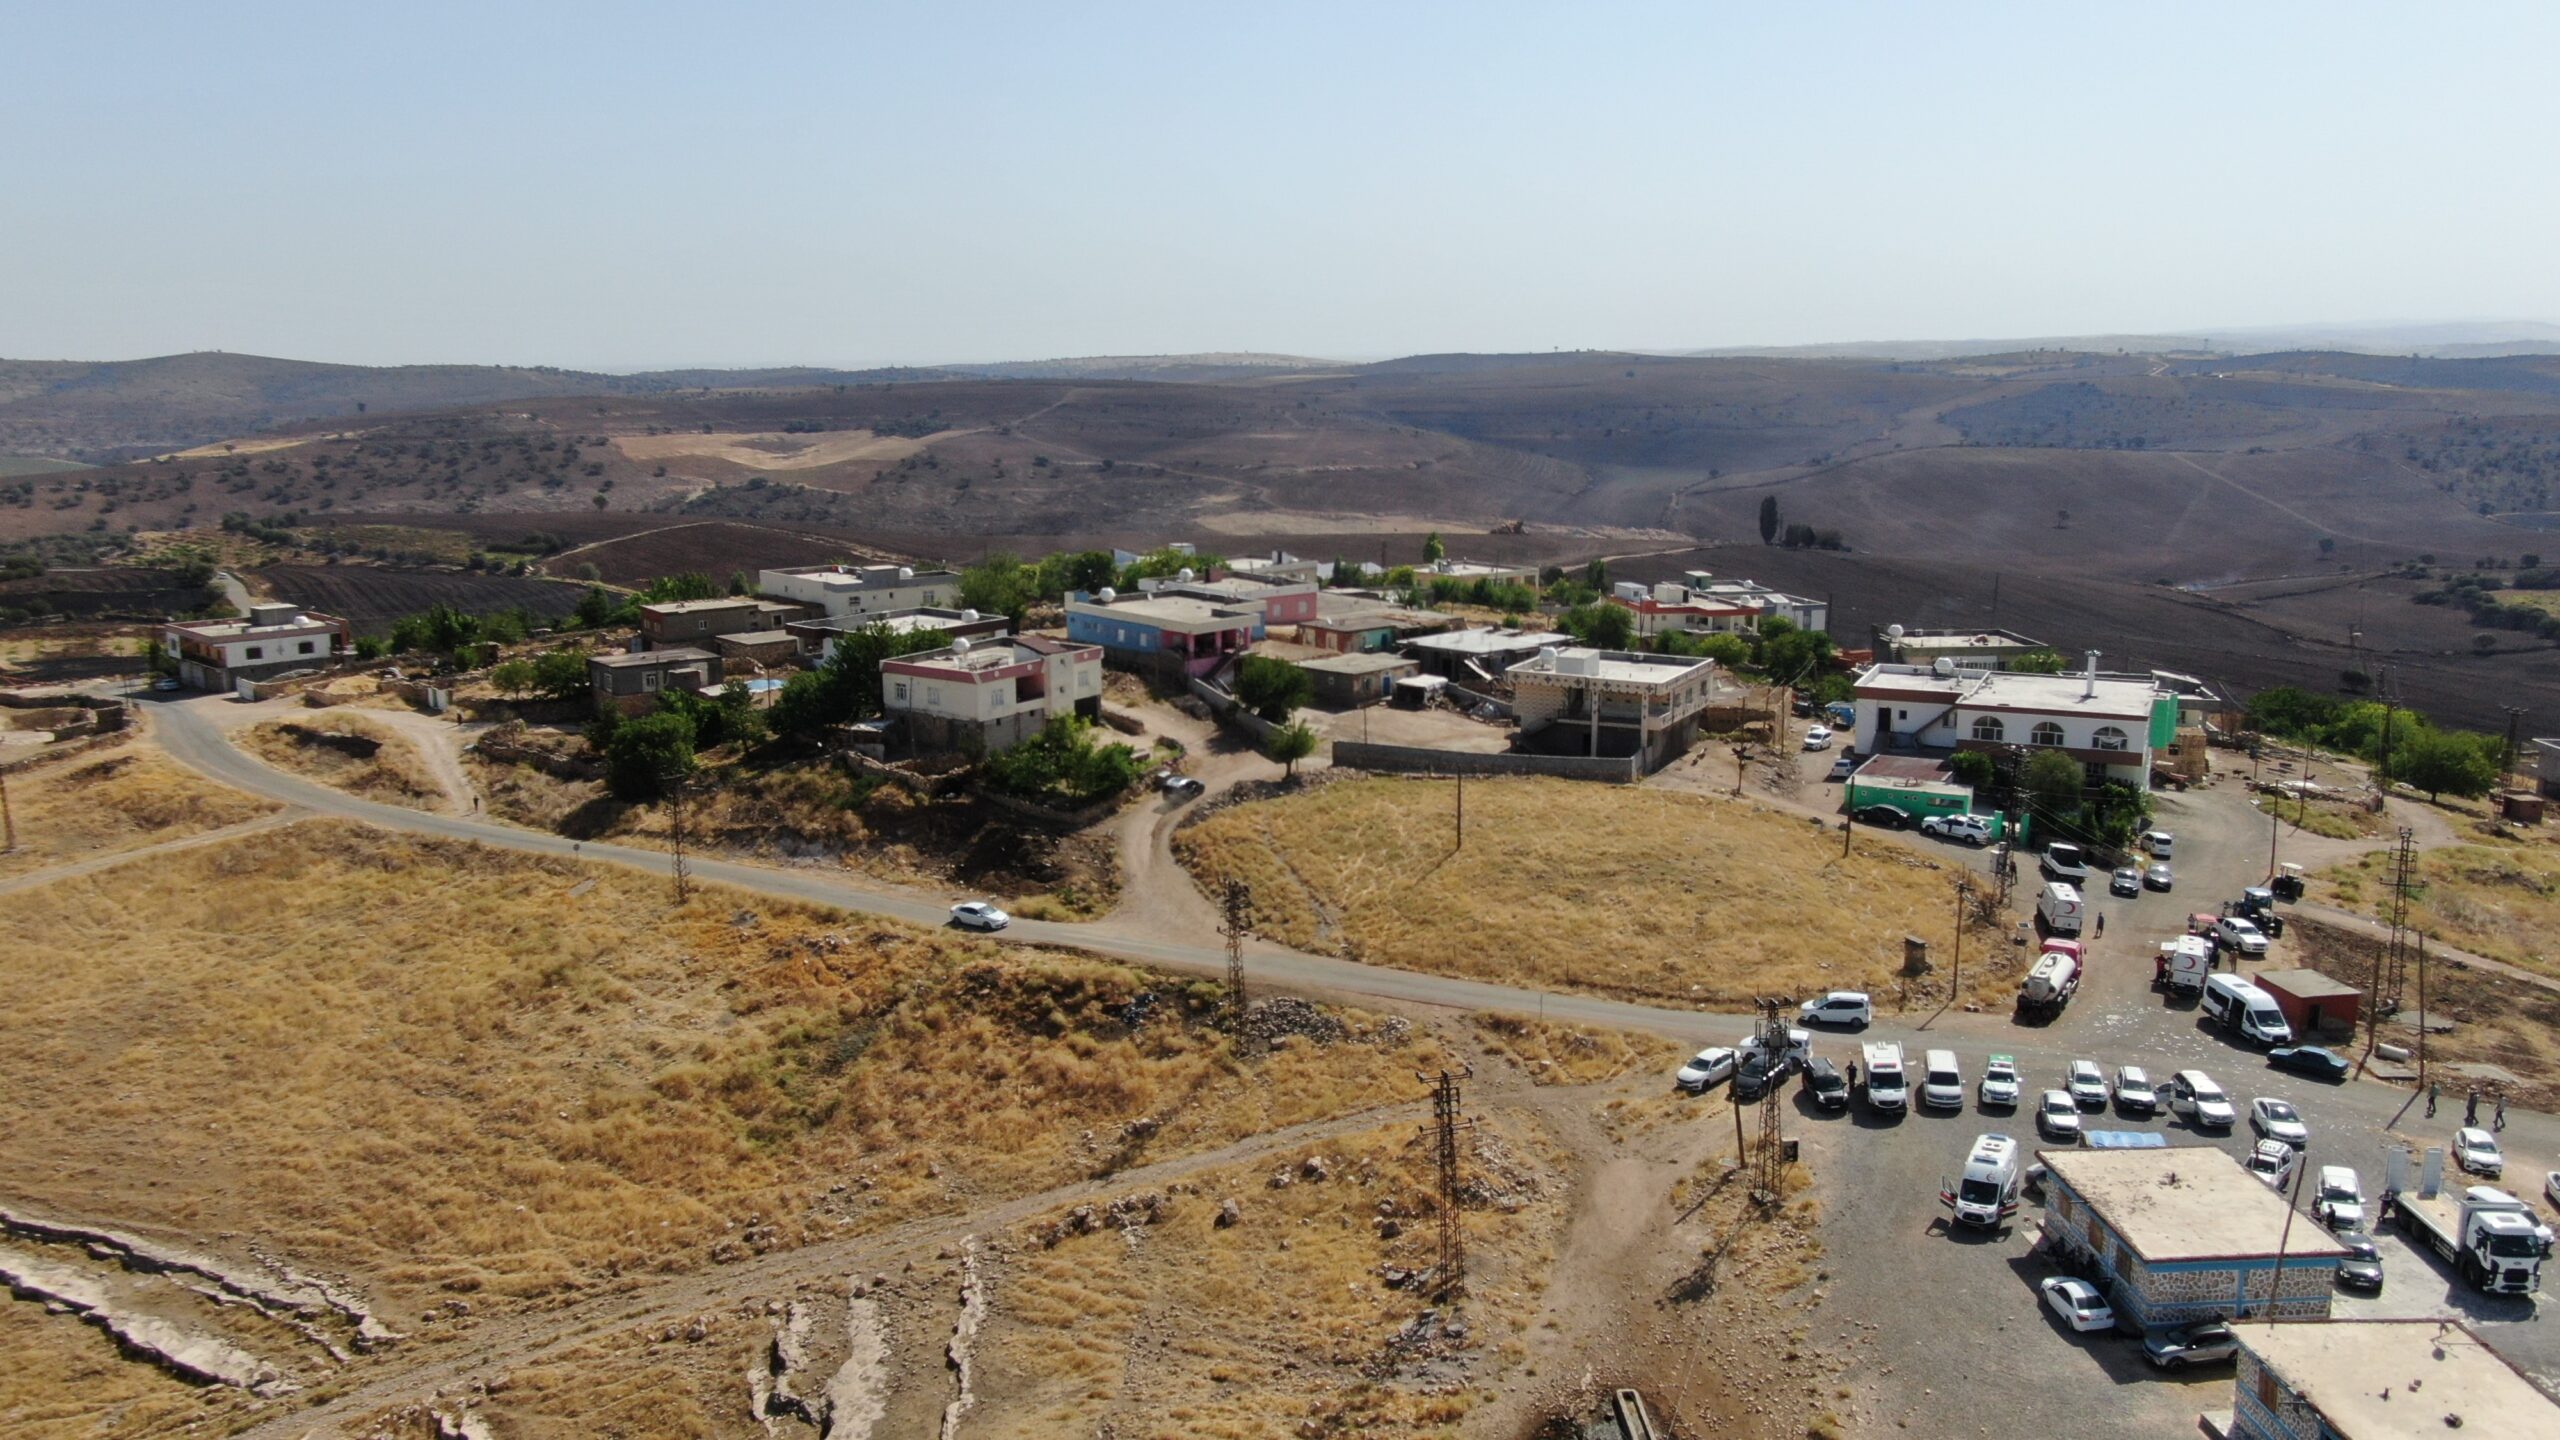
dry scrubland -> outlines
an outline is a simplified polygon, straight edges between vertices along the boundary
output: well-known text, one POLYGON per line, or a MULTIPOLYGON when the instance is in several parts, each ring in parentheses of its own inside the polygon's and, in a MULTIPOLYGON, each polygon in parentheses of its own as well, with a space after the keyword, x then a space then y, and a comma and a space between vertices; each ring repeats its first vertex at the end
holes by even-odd
POLYGON ((437 809, 445 796, 413 743, 382 722, 335 707, 308 716, 258 723, 236 738, 241 748, 282 769, 303 775, 367 800, 425 810, 437 809))
MULTIPOLYGON (((0 955, 0 1133, 9 1136, 8 1197, 65 1216, 159 1232, 212 1248, 254 1241, 299 1264, 350 1276, 396 1330, 432 1329, 426 1310, 466 1295, 484 1319, 738 1256, 971 1208, 1272 1129, 1413 1097, 1413 1070, 1439 1061, 1432 1041, 1347 1013, 1357 1039, 1240 1060, 1226 1037, 1197 1023, 1215 988, 1094 961, 1014 950, 711 891, 671 913, 663 882, 462 845, 401 839, 350 824, 318 822, 180 854, 154 867, 153 886, 188 903, 135 907, 115 871, 0 897, 0 924, 9 934, 83 936, 83 963, 28 945, 0 955), (1123 1022, 1145 991, 1159 1002, 1135 1029, 1123 1022)), ((0 1383, 0 1415, 42 1394, 0 1383)), ((0 1376, 41 1371, 0 1354, 0 1376)))
POLYGON ((19 848, 0 856, 0 875, 16 874, 182 838, 275 813, 279 805, 206 781, 138 741, 12 774, 8 783, 19 848))
MULTIPOLYGON (((2438 961, 2427 966, 2426 1001, 2430 1023, 2451 1022, 2451 1028, 2429 1034, 2424 1041, 2431 1069, 2447 1090, 2459 1093, 2465 1082, 2447 1066, 2484 1062, 2499 1066, 2520 1078, 2523 1087, 2512 1095, 2519 1104, 2546 1111, 2560 1101, 2560 995, 2521 979, 2438 961)), ((2291 962, 2358 984, 2366 983, 2386 948, 2385 940, 2306 919, 2288 928, 2287 939, 2298 947, 2291 962)), ((2415 967, 2406 974, 2400 1015, 2383 1022, 2380 1039, 2414 1047, 2419 1042, 2413 1025, 2419 1004, 2415 967)), ((2362 1052, 2365 1037, 2361 1030, 2342 1051, 2352 1056, 2362 1052)))
MULTIPOLYGON (((1465 847, 1453 849, 1454 785, 1446 781, 1363 778, 1336 781, 1287 798, 1227 808, 1176 835, 1176 853, 1207 888, 1238 877, 1252 885, 1257 931, 1291 945, 1390 966, 1520 984, 1733 1007, 1760 995, 1861 987, 1892 997, 1906 933, 1930 939, 1941 962, 1951 937, 1953 871, 1868 836, 1844 861, 1837 829, 1716 798, 1540 778, 1468 783, 1465 847)), ((2003 965, 1967 964, 1969 994, 1993 998, 2013 981, 2003 965)), ((1968 959, 1988 959, 1994 952, 1979 933, 1968 937, 1968 959)))
MULTIPOLYGON (((2461 825, 2473 842, 2421 852, 2417 865, 2421 884, 2411 895, 2410 920, 2418 928, 2452 946, 2549 975, 2560 976, 2560 842, 2544 831, 2520 835, 2475 821, 2461 825)), ((2312 896, 2379 917, 2389 901, 2390 852, 2379 849, 2322 873, 2312 896)))

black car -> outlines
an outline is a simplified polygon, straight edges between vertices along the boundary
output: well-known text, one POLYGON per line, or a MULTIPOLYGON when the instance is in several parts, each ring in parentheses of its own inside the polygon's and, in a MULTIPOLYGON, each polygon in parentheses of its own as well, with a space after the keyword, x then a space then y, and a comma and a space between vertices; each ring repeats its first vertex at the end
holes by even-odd
POLYGON ((1850 1092, 1845 1077, 1831 1061, 1816 1056, 1806 1062, 1803 1072, 1803 1087, 1816 1104, 1826 1109, 1846 1109, 1850 1100, 1850 1092))
POLYGON ((2347 1078, 2352 1068, 2346 1060, 2334 1052, 2319 1046, 2290 1046, 2271 1050, 2267 1056, 2269 1067, 2330 1081, 2341 1081, 2347 1078))
POLYGON ((2374 1294, 2380 1294, 2384 1281, 2383 1266, 2378 1248, 2370 1236, 2362 1233, 2349 1232, 2336 1235, 2336 1240, 2349 1254, 2337 1267, 2336 1282, 2339 1287, 2374 1294))
POLYGON ((1911 818, 1908 812, 1892 805, 1879 803, 1861 807, 1852 813, 1858 822, 1889 829, 1905 829, 1911 824, 1911 818))
POLYGON ((1734 1075, 1731 1092, 1735 1103, 1750 1103, 1762 1099, 1782 1075, 1782 1071, 1765 1052, 1754 1051, 1746 1056, 1734 1075))

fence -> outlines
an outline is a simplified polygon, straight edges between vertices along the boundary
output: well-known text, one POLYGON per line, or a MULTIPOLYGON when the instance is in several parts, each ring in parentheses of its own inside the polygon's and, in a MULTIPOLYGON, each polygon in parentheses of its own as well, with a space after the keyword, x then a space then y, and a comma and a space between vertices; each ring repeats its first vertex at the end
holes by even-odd
POLYGON ((1335 741, 1330 749, 1333 766, 1370 771, 1439 775, 1546 775, 1621 784, 1635 784, 1643 775, 1640 757, 1545 756, 1532 754, 1458 752, 1421 747, 1342 741, 1335 741))
POLYGON ((1247 711, 1232 694, 1197 677, 1186 677, 1186 684, 1191 693, 1209 707, 1222 723, 1232 724, 1253 738, 1257 743, 1268 744, 1272 737, 1281 727, 1247 711))

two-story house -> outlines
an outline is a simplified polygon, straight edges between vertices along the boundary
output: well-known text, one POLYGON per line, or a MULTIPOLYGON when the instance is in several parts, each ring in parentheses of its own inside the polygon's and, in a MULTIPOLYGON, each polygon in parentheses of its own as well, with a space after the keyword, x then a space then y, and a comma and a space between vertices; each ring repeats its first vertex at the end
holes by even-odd
POLYGON ((285 603, 253 603, 246 619, 168 623, 160 632, 163 652, 177 663, 180 682, 192 689, 229 690, 240 679, 263 679, 295 670, 325 666, 353 646, 348 621, 285 603))
POLYGON ((1543 753, 1606 757, 1638 756, 1649 772, 1682 754, 1695 738, 1700 718, 1712 699, 1715 663, 1703 659, 1572 647, 1547 649, 1505 671, 1512 689, 1512 704, 1522 743, 1543 753))
POLYGON ((1929 667, 1877 663, 1860 672, 1854 683, 1855 749, 1859 754, 2026 750, 2053 750, 2081 763, 2089 787, 2111 782, 2148 790, 2155 751, 2175 741, 2178 703, 2148 676, 2101 675, 2096 669, 2097 652, 2089 652, 2084 673, 2037 674, 1967 669, 1944 659, 1929 667))
POLYGON ((904 722, 917 750, 993 754, 1038 734, 1051 718, 1065 714, 1098 717, 1102 693, 1102 648, 1044 636, 1013 636, 977 641, 962 638, 946 648, 884 660, 880 665, 885 713, 904 722))

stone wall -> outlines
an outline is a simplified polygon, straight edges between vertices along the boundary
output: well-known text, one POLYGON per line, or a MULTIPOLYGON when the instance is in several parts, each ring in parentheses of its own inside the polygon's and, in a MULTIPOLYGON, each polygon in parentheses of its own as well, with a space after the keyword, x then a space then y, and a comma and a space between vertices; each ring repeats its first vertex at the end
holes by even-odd
POLYGON ((1603 758, 1505 753, 1458 752, 1421 747, 1338 741, 1331 745, 1332 764, 1337 767, 1381 772, 1438 775, 1547 775, 1620 784, 1636 783, 1644 772, 1637 757, 1603 758))

